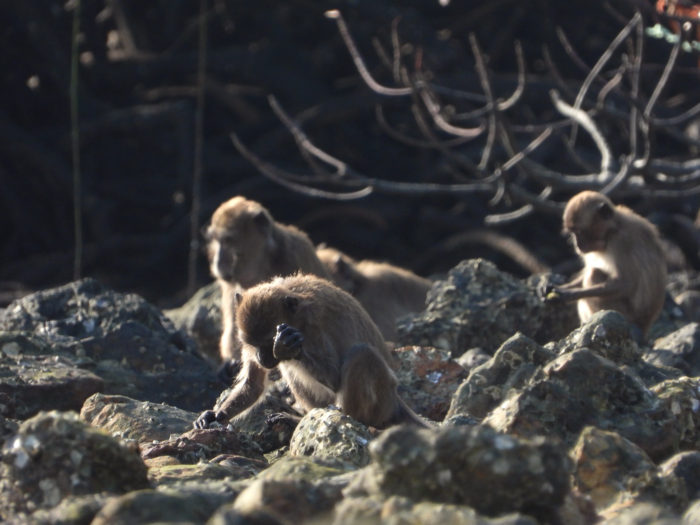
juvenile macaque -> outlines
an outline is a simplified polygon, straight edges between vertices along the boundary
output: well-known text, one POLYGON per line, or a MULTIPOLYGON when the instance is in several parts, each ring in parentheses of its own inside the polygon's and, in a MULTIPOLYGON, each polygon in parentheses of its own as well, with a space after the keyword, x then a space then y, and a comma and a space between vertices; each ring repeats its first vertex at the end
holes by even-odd
POLYGON ((318 256, 328 269, 334 283, 357 299, 380 330, 385 340, 392 341, 396 340, 396 318, 412 312, 418 312, 425 309, 426 296, 432 285, 429 280, 418 276, 407 270, 389 264, 366 260, 358 262, 339 251, 329 247, 318 247, 317 252, 318 256))
POLYGON ((219 375, 225 382, 235 377, 240 361, 240 349, 235 334, 236 325, 233 304, 235 294, 242 289, 249 288, 274 277, 291 275, 299 271, 330 278, 326 269, 317 256, 313 245, 306 234, 294 227, 275 222, 269 212, 259 203, 237 196, 222 204, 215 212, 205 233, 211 273, 218 279, 222 292, 222 313, 223 329, 220 351, 223 364, 219 375))
POLYGON ((292 277, 278 278, 242 292, 237 298, 236 313, 239 339, 242 343, 242 367, 232 392, 218 412, 206 411, 194 422, 196 428, 207 428, 213 421, 226 422, 253 405, 263 394, 269 369, 278 367, 300 406, 307 410, 333 404, 340 407, 343 412, 366 425, 381 429, 402 422, 429 426, 409 409, 397 394, 397 380, 392 370, 390 354, 378 329, 355 299, 326 280, 310 275, 298 274, 292 277))
POLYGON ((567 205, 563 215, 564 230, 572 236, 577 251, 584 261, 584 268, 580 275, 568 284, 554 288, 545 295, 551 300, 578 301, 578 312, 582 323, 588 320, 592 314, 601 310, 616 310, 646 333, 661 311, 664 302, 667 271, 664 255, 657 230, 651 223, 625 206, 616 206, 604 195, 596 192, 586 191, 573 197, 567 205))

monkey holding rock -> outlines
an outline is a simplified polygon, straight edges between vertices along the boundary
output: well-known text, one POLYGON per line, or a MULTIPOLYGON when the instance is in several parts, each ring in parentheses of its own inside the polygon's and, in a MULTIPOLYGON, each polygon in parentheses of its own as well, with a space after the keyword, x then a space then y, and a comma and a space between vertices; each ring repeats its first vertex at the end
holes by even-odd
POLYGON ((220 205, 213 215, 205 234, 211 272, 217 279, 222 289, 222 310, 223 330, 220 349, 221 358, 223 363, 219 373, 221 379, 228 383, 235 376, 240 365, 240 349, 235 335, 236 325, 233 304, 236 292, 256 285, 277 276, 288 276, 300 271, 331 279, 326 268, 318 258, 314 247, 306 234, 294 227, 275 222, 267 209, 257 202, 237 196, 220 205))
POLYGON ((385 263, 366 260, 358 262, 336 249, 321 246, 317 247, 317 254, 328 270, 334 283, 357 299, 377 326, 385 340, 396 341, 396 319, 411 312, 419 312, 425 309, 426 297, 432 286, 430 281, 402 268, 385 263))
POLYGON ((583 258, 584 269, 575 279, 565 285, 551 288, 544 292, 548 300, 578 301, 578 311, 581 322, 585 322, 595 313, 601 310, 616 310, 646 333, 658 316, 664 303, 667 274, 666 262, 658 233, 654 225, 625 206, 614 206, 608 197, 598 192, 585 191, 573 197, 566 206, 563 217, 564 231, 572 235, 577 253, 583 258))
POLYGON ((428 427, 397 395, 397 380, 391 368, 391 356, 378 329, 358 302, 345 292, 325 280, 312 275, 297 274, 290 277, 278 278, 247 290, 236 296, 236 319, 242 354, 242 367, 232 391, 219 412, 205 411, 194 423, 195 428, 206 428, 215 421, 226 422, 253 405, 264 393, 268 370, 278 366, 299 405, 306 409, 322 408, 332 404, 340 407, 343 412, 366 425, 381 429, 402 422, 428 427))

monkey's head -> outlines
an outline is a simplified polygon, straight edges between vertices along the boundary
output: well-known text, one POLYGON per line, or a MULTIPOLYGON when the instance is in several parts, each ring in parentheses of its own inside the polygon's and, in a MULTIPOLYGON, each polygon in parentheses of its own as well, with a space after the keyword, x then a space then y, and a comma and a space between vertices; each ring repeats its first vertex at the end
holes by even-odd
POLYGON ((255 349, 255 357, 260 366, 269 369, 274 367, 280 362, 273 356, 273 348, 278 325, 285 324, 301 328, 298 314, 304 299, 300 296, 280 285, 281 279, 276 279, 271 282, 261 284, 250 289, 241 294, 236 294, 236 321, 240 340, 247 345, 255 349))
POLYGON ((257 284, 269 276, 261 274, 264 261, 275 247, 275 242, 272 236, 274 222, 268 211, 259 203, 237 196, 222 204, 215 212, 205 234, 208 244, 208 252, 211 273, 217 278, 230 282, 237 282, 245 289, 257 284))
POLYGON ((564 232, 571 234, 577 251, 582 254, 590 252, 602 252, 606 250, 609 237, 616 229, 616 210, 614 204, 603 194, 591 191, 584 191, 571 198, 565 209, 563 217, 564 232))
POLYGON ((361 283, 362 277, 354 266, 356 261, 345 254, 333 248, 326 247, 322 245, 317 248, 316 252, 319 258, 330 274, 333 282, 336 286, 350 294, 356 293, 358 287, 361 283))

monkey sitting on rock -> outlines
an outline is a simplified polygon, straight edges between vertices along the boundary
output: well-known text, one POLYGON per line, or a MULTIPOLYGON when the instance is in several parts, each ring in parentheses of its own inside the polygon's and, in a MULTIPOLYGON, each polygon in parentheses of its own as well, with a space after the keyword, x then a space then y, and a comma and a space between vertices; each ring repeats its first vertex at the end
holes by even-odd
POLYGON ((654 225, 625 206, 616 206, 603 194, 591 191, 585 191, 573 197, 566 206, 563 217, 564 231, 571 235, 577 252, 584 261, 584 269, 574 280, 562 286, 548 288, 544 293, 547 300, 578 301, 578 311, 581 322, 585 322, 595 313, 602 310, 616 310, 646 334, 663 307, 667 275, 666 263, 659 235, 654 225))
POLYGON ((426 297, 433 284, 429 280, 418 276, 408 270, 390 264, 366 260, 358 262, 338 250, 321 245, 317 249, 317 254, 328 270, 334 283, 357 299, 367 312, 387 341, 396 341, 396 319, 409 313, 425 310, 426 297))
POLYGON ((238 195, 220 205, 213 215, 205 234, 211 273, 219 282, 222 292, 222 311, 223 329, 220 348, 222 364, 218 376, 228 384, 237 374, 240 364, 240 349, 235 335, 236 325, 233 303, 235 295, 241 289, 249 288, 277 276, 288 276, 300 271, 330 279, 330 275, 316 254, 315 248, 305 233, 292 226, 284 225, 274 221, 268 210, 258 203, 238 195))
POLYGON ((222 405, 220 412, 204 411, 194 423, 195 428, 207 428, 215 421, 225 423, 253 405, 263 395, 269 370, 278 367, 300 406, 307 410, 325 407, 332 404, 340 407, 342 411, 365 425, 381 429, 400 423, 409 423, 424 427, 429 426, 399 398, 397 390, 398 382, 392 370, 391 357, 381 334, 366 312, 355 299, 326 280, 312 275, 298 274, 290 277, 278 278, 249 289, 236 296, 236 319, 242 354, 242 367, 231 393, 222 405))

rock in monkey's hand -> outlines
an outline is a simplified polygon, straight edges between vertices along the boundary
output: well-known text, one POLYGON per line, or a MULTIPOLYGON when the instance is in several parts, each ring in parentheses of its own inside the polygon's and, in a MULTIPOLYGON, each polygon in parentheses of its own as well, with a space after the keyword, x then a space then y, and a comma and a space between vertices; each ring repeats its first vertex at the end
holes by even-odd
POLYGON ((223 427, 227 423, 228 419, 225 413, 221 411, 217 412, 206 410, 194 421, 193 425, 195 429, 206 429, 211 428, 212 423, 220 423, 223 427))
POLYGON ((281 324, 277 326, 277 332, 273 348, 273 354, 275 358, 281 361, 289 360, 297 358, 300 354, 304 337, 298 329, 289 326, 285 324, 281 324))

